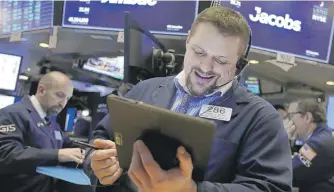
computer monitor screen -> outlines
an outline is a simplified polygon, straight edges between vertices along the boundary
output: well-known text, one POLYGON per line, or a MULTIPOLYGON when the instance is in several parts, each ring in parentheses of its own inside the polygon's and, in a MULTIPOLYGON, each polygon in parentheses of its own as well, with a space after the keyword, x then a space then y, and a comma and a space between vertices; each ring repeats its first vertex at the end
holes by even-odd
POLYGON ((129 11, 138 21, 145 28, 153 33, 171 34, 182 35, 187 35, 196 16, 198 11, 198 0, 176 1, 141 0, 103 0, 99 1, 87 0, 74 1, 70 0, 66 0, 64 4, 63 19, 63 27, 96 29, 105 30, 123 30, 124 26, 124 12, 129 11))
POLYGON ((83 65, 83 69, 90 71, 108 76, 119 80, 123 80, 124 78, 124 56, 117 56, 119 57, 111 58, 107 57, 89 58, 83 65))
POLYGON ((247 89, 255 94, 259 94, 257 95, 261 94, 261 92, 260 79, 259 79, 255 77, 248 77, 245 81, 245 86, 247 89))
MULTIPOLYGON (((153 59, 152 57, 154 49, 159 49, 165 51, 166 49, 162 43, 149 32, 144 28, 134 19, 132 17, 129 12, 126 12, 125 15, 124 41, 124 56, 125 74, 129 75, 129 78, 133 78, 134 74, 129 74, 133 68, 137 69, 144 70, 153 76, 155 76, 156 69, 153 65, 153 59), (127 74, 126 70, 130 70, 127 74)), ((134 82, 130 82, 133 80, 128 79, 130 83, 134 84, 134 82)))
POLYGON ((331 50, 331 46, 333 38, 333 16, 330 15, 328 8, 334 2, 330 1, 248 1, 233 0, 229 1, 222 1, 222 5, 233 9, 241 13, 247 20, 252 30, 252 47, 269 51, 286 53, 294 55, 301 58, 328 63, 331 50))
POLYGON ((15 100, 16 98, 14 96, 0 95, 0 109, 1 109, 8 106, 9 105, 13 104, 14 102, 15 104, 15 100))
POLYGON ((20 56, 11 55, 7 54, 0 53, 0 90, 6 90, 13 91, 15 90, 21 63, 22 57, 20 56))
POLYGON ((35 30, 50 27, 52 26, 53 18, 53 9, 54 1, 44 1, 26 0, 24 1, 0 1, 0 8, 1 12, 0 23, 0 34, 9 34, 14 32, 35 30))
POLYGON ((330 128, 334 130, 334 96, 330 96, 328 97, 327 112, 327 123, 329 127, 330 128))

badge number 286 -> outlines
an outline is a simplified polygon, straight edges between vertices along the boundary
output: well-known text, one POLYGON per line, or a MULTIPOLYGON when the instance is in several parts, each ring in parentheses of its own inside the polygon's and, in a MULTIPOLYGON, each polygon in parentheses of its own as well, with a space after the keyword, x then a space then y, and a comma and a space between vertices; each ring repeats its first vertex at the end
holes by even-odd
POLYGON ((207 110, 207 112, 217 113, 224 114, 225 113, 225 109, 223 108, 222 108, 215 106, 209 106, 207 110))
POLYGON ((232 113, 232 109, 230 108, 223 107, 219 106, 207 105, 203 105, 200 111, 200 117, 211 119, 213 119, 225 121, 230 121, 232 113))

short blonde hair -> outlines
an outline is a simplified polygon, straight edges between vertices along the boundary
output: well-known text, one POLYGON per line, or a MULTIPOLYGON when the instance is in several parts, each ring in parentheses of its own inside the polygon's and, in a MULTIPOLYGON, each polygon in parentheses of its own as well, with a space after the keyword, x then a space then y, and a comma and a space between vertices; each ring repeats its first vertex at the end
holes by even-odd
POLYGON ((298 109, 301 114, 304 115, 308 112, 311 113, 314 119, 313 122, 316 123, 323 123, 327 122, 326 115, 326 109, 324 104, 319 102, 315 99, 302 99, 296 101, 298 105, 298 109))
POLYGON ((241 43, 239 51, 240 56, 242 56, 247 48, 250 36, 250 29, 247 20, 240 14, 232 9, 225 7, 220 6, 216 7, 211 7, 206 9, 200 13, 193 23, 189 35, 191 36, 195 33, 197 26, 201 23, 209 23, 213 25, 218 29, 221 34, 226 35, 237 37, 241 39, 241 43))

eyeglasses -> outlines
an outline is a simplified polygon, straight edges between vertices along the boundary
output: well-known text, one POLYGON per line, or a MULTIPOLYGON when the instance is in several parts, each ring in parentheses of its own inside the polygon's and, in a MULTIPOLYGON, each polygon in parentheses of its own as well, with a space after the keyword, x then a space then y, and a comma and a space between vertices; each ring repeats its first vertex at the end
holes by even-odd
POLYGON ((286 116, 286 118, 287 118, 291 119, 294 115, 298 114, 302 114, 302 112, 298 111, 296 112, 288 112, 286 116))

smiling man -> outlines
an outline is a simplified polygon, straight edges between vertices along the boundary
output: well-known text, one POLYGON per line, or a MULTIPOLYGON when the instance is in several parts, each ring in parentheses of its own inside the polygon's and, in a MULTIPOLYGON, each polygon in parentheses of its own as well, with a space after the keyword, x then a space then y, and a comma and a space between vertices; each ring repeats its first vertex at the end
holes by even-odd
POLYGON ((93 132, 93 143, 102 150, 94 151, 90 156, 90 166, 101 184, 112 186, 98 187, 95 191, 114 191, 167 192, 193 192, 197 191, 224 192, 251 192, 255 191, 278 192, 287 192, 291 191, 292 174, 290 149, 287 136, 278 113, 270 104, 261 98, 249 92, 237 82, 236 77, 245 65, 241 62, 249 43, 250 35, 250 30, 244 17, 231 9, 223 7, 213 7, 205 10, 197 17, 193 24, 186 43, 186 51, 184 59, 184 70, 175 77, 156 78, 141 82, 128 92, 125 97, 141 101, 180 113, 202 117, 200 110, 204 107, 212 106, 232 112, 224 114, 229 120, 223 118, 214 120, 217 126, 216 136, 214 140, 208 167, 204 175, 204 181, 193 181, 192 176, 193 166, 190 155, 183 147, 179 148, 176 155, 180 163, 180 167, 165 171, 154 160, 151 153, 142 141, 138 141, 134 144, 132 161, 129 171, 124 174, 117 161, 117 154, 111 131, 112 129, 108 115, 102 120, 93 132))

